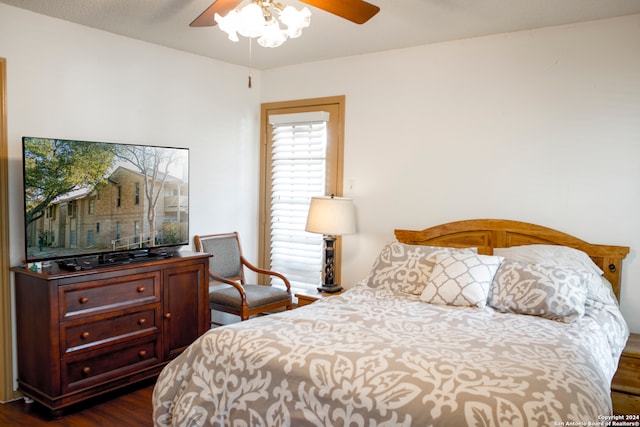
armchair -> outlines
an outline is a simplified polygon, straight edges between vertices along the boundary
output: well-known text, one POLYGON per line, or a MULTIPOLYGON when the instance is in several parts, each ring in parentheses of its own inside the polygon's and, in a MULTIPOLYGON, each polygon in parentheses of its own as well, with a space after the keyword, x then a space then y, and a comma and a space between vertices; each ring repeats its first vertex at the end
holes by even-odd
POLYGON ((242 254, 238 232, 221 234, 201 235, 194 237, 196 251, 209 253, 213 255, 210 259, 209 274, 210 283, 209 300, 210 311, 221 311, 239 316, 242 321, 247 320, 250 316, 283 307, 288 310, 292 308, 292 303, 290 283, 286 277, 277 272, 258 268, 247 261, 242 254), (286 290, 267 285, 247 284, 245 280, 244 267, 259 274, 264 274, 280 278, 286 286, 286 290))

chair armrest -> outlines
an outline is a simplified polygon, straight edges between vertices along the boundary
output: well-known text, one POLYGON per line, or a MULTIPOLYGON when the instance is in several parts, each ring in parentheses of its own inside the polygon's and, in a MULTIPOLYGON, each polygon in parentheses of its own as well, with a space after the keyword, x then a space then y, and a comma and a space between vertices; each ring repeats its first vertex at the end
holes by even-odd
POLYGON ((223 277, 215 274, 216 273, 209 272, 209 278, 214 281, 231 285, 239 292, 244 306, 246 302, 246 293, 244 289, 241 284, 237 282, 223 277))
POLYGON ((287 292, 290 293, 290 285, 291 287, 289 280, 285 276, 280 273, 274 271, 262 269, 257 267, 253 265, 241 255, 241 261, 246 267, 255 272, 260 274, 264 274, 268 275, 275 276, 281 279, 285 284, 287 292))

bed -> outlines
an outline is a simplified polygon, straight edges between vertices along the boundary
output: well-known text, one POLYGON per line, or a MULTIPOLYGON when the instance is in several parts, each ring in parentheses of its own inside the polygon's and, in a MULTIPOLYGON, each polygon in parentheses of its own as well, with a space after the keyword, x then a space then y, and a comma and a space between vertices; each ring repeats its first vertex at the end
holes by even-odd
POLYGON ((153 417, 155 426, 460 426, 464 425, 501 426, 549 426, 572 422, 601 422, 611 415, 610 383, 629 332, 618 307, 623 259, 629 251, 628 247, 591 244, 550 228, 509 220, 482 219, 453 222, 418 231, 395 230, 396 239, 382 248, 368 276, 343 293, 297 309, 209 330, 163 370, 153 391, 153 417))

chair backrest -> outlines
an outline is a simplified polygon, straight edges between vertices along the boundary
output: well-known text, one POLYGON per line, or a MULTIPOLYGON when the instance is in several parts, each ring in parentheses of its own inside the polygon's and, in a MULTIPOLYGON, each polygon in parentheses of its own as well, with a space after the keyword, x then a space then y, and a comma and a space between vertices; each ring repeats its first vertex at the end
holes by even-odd
POLYGON ((238 235, 235 231, 234 233, 223 234, 195 236, 196 251, 209 253, 213 255, 209 260, 209 268, 211 272, 228 279, 244 283, 243 267, 241 259, 241 252, 238 235))

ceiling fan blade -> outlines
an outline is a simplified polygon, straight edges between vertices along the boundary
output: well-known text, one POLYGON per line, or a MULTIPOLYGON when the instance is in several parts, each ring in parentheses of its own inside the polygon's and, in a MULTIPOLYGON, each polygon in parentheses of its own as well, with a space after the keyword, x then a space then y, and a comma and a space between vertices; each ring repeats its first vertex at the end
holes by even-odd
POLYGON ((242 0, 217 0, 201 13, 194 21, 190 23, 190 27, 198 27, 213 26, 217 25, 215 18, 215 14, 217 13, 224 16, 242 2, 242 0))
POLYGON ((302 2, 326 11, 358 24, 362 24, 366 22, 375 15, 377 14, 380 9, 379 7, 361 0, 299 0, 302 2))

